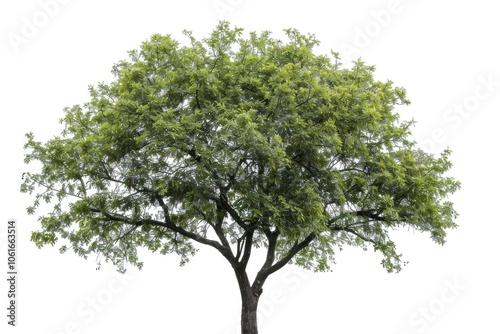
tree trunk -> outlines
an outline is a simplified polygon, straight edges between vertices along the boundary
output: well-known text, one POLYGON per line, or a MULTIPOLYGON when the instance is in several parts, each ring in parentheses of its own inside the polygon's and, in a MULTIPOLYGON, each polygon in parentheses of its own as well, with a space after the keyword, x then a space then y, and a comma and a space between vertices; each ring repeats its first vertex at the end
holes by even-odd
POLYGON ((258 334, 257 319, 257 308, 260 295, 262 291, 260 287, 259 287, 258 291, 254 291, 249 281, 245 270, 235 270, 240 290, 242 303, 241 318, 241 334, 258 334))
POLYGON ((257 314, 258 296, 253 298, 248 298, 252 300, 242 300, 241 323, 241 334, 258 334, 257 319, 257 314))

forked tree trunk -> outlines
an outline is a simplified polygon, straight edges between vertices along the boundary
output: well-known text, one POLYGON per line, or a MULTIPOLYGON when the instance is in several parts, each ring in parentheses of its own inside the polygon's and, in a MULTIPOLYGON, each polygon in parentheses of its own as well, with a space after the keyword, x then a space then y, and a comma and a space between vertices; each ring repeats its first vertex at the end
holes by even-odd
POLYGON ((244 270, 235 270, 240 290, 242 303, 241 318, 241 334, 258 334, 257 319, 257 308, 260 295, 262 291, 260 288, 256 291, 253 290, 248 279, 248 276, 244 270))

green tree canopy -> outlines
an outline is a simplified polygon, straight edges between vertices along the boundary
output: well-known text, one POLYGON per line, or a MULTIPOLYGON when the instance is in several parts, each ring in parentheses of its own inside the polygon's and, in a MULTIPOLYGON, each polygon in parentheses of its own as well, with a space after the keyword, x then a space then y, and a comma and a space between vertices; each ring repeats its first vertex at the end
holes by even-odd
POLYGON ((382 265, 389 271, 401 270, 401 257, 389 235, 390 230, 406 226, 428 234, 437 243, 444 243, 447 229, 455 227, 456 214, 447 198, 460 184, 444 174, 451 168, 448 149, 438 157, 425 153, 410 138, 411 122, 400 121, 394 107, 409 104, 404 89, 374 79, 374 68, 359 61, 350 68, 343 67, 337 55, 316 55, 312 49, 320 43, 313 35, 304 35, 293 29, 286 30, 286 42, 273 38, 269 32, 246 34, 223 21, 206 39, 198 40, 189 32, 184 32, 190 42, 182 45, 168 35, 155 35, 113 67, 114 81, 90 87, 90 102, 65 109, 63 134, 44 143, 36 141, 33 134, 28 134, 26 162, 39 161, 42 167, 38 173, 25 173, 22 191, 34 195, 34 205, 27 209, 31 214, 42 201, 53 203, 53 211, 40 217, 41 229, 32 233, 32 240, 39 246, 66 240, 60 251, 71 249, 83 257, 96 251, 123 269, 123 261, 142 267, 136 253, 139 246, 163 253, 177 253, 184 264, 195 251, 196 244, 205 244, 218 250, 229 262, 236 274, 243 300, 243 333, 257 333, 245 324, 254 322, 254 313, 266 277, 291 262, 306 268, 322 271, 330 269, 336 251, 346 245, 365 247, 371 245, 383 255, 382 265), (255 247, 264 247, 268 255, 252 283, 245 270, 255 247))

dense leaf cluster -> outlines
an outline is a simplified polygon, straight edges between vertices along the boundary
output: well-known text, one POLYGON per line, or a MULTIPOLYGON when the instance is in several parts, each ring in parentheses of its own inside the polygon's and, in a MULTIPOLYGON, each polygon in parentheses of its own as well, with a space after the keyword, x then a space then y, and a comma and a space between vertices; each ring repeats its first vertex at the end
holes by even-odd
POLYGON ((334 251, 346 244, 364 247, 371 244, 384 255, 383 265, 390 271, 400 269, 401 260, 389 235, 389 230, 404 226, 428 233, 438 243, 444 243, 446 229, 455 227, 456 212, 446 198, 459 187, 458 182, 444 175, 451 166, 448 150, 438 157, 424 153, 409 139, 412 122, 400 122, 394 110, 396 105, 409 103, 402 88, 373 79, 374 68, 358 61, 352 68, 343 68, 337 56, 314 55, 313 49, 318 43, 314 36, 306 36, 292 29, 286 31, 287 42, 274 39, 269 32, 244 34, 241 30, 222 22, 208 37, 200 41, 187 31, 188 43, 184 47, 169 36, 154 35, 137 50, 129 53, 130 59, 114 65, 115 81, 90 88, 91 102, 66 109, 63 134, 45 143, 37 142, 32 134, 28 134, 26 162, 37 161, 43 166, 38 173, 26 173, 22 191, 35 194, 35 203, 29 210, 31 214, 42 201, 53 202, 53 211, 40 218, 42 229, 31 235, 36 245, 55 244, 59 237, 69 242, 62 249, 69 247, 82 256, 97 251, 121 267, 123 260, 141 266, 136 251, 139 246, 164 253, 176 252, 185 262, 195 251, 194 243, 207 244, 219 250, 234 267, 246 266, 253 247, 267 247, 268 255, 260 273, 262 279, 291 261, 308 268, 327 271, 333 260, 334 251))

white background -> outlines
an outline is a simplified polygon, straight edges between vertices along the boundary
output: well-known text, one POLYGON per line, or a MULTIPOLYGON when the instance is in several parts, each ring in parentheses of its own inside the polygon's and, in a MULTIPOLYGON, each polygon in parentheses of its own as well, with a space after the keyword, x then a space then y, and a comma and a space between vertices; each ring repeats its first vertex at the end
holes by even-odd
POLYGON ((358 57, 377 68, 376 75, 379 80, 391 80, 407 89, 412 105, 397 110, 403 119, 417 119, 414 137, 427 151, 438 153, 448 146, 453 150, 454 168, 450 174, 462 182, 462 189, 452 198, 459 213, 459 228, 450 232, 445 247, 436 245, 427 237, 406 230, 393 234, 409 264, 400 274, 387 274, 379 264, 380 257, 369 250, 347 249, 337 254, 337 262, 331 273, 316 274, 287 267, 269 279, 261 300, 260 333, 333 333, 352 334, 373 333, 396 334, 431 333, 499 333, 498 238, 500 233, 497 190, 500 186, 497 160, 499 133, 500 78, 498 36, 500 25, 495 2, 486 0, 456 1, 405 0, 321 1, 208 0, 170 1, 25 0, 21 1, 2 1, 0 8, 1 35, 1 151, 2 157, 0 222, 0 264, 6 277, 6 221, 14 217, 18 224, 19 277, 18 286, 18 327, 7 326, 7 281, 0 283, 1 331, 9 333, 200 333, 229 334, 238 332, 239 298, 236 282, 230 268, 215 251, 205 248, 185 267, 178 267, 178 258, 143 253, 144 270, 131 269, 122 278, 106 263, 98 271, 96 256, 85 260, 70 253, 61 256, 56 248, 46 247, 39 250, 29 240, 31 231, 38 228, 37 216, 27 216, 25 209, 31 202, 29 196, 20 194, 21 173, 28 169, 23 163, 24 134, 32 130, 38 139, 45 140, 59 133, 62 108, 87 101, 87 85, 113 80, 110 71, 112 64, 127 57, 126 51, 136 48, 154 33, 171 34, 180 40, 182 29, 192 30, 197 37, 206 36, 222 18, 247 30, 270 30, 279 35, 284 28, 294 27, 305 33, 314 33, 323 42, 318 52, 339 51, 346 64, 358 57))

